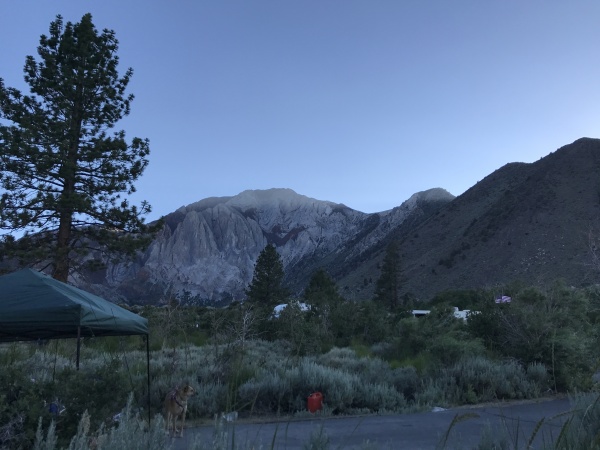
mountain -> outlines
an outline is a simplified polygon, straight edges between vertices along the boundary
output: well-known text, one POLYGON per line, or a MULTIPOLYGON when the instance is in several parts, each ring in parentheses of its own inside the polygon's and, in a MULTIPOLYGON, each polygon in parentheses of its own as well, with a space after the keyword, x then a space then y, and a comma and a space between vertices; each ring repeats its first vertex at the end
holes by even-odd
POLYGON ((302 196, 289 189, 246 190, 233 197, 208 198, 179 209, 164 218, 164 227, 146 251, 132 264, 109 265, 106 271, 94 274, 94 284, 86 283, 85 287, 110 298, 125 300, 136 303, 154 303, 167 300, 169 296, 191 298, 200 303, 221 304, 244 298, 244 290, 252 279, 255 261, 262 250, 269 242, 275 244, 282 258, 287 276, 286 283, 299 295, 313 273, 319 267, 332 267, 337 276, 343 275, 345 270, 378 245, 395 229, 404 222, 416 223, 438 208, 452 200, 454 196, 441 188, 415 194, 398 208, 375 214, 365 214, 343 205, 302 196))
MULTIPOLYGON (((429 299, 438 292, 450 289, 487 288, 498 289, 505 284, 517 281, 540 287, 561 279, 573 286, 584 286, 598 282, 600 265, 593 264, 593 252, 600 238, 600 140, 583 138, 563 147, 534 163, 511 163, 497 170, 437 211, 421 224, 411 229, 399 230, 395 237, 399 240, 403 263, 404 291, 419 299, 429 299)), ((348 285, 351 277, 359 279, 375 275, 371 264, 363 266, 338 282, 348 285)), ((372 261, 381 261, 381 251, 372 261)))
POLYGON ((399 241, 402 261, 403 292, 419 300, 428 300, 438 292, 449 289, 494 288, 515 281, 542 286, 560 278, 577 287, 597 282, 599 265, 593 263, 594 251, 600 240, 600 140, 582 138, 533 163, 510 163, 497 170, 457 197, 440 188, 417 193, 393 210, 367 215, 340 204, 308 198, 288 189, 250 190, 231 197, 209 198, 181 208, 164 218, 164 227, 146 251, 131 265, 112 265, 81 286, 112 299, 137 303, 158 303, 176 297, 207 304, 223 304, 244 298, 244 290, 251 280, 257 256, 267 243, 275 244, 283 260, 287 283, 295 294, 299 295, 316 269, 325 268, 334 278, 345 298, 359 300, 372 297, 387 244, 393 240, 399 241))

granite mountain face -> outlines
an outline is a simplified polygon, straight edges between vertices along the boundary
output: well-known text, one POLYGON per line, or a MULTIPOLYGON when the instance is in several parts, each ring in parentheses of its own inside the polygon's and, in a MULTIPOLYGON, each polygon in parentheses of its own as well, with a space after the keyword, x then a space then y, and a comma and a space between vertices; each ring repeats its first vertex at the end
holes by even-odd
POLYGON ((173 298, 194 299, 195 303, 222 304, 245 298, 244 291, 252 279, 256 258, 268 243, 275 244, 282 259, 287 276, 287 282, 295 293, 299 293, 316 268, 322 267, 322 261, 332 261, 342 265, 375 246, 402 222, 423 215, 423 206, 444 205, 455 197, 441 188, 415 194, 398 208, 377 214, 365 214, 340 204, 308 198, 288 189, 244 191, 233 197, 209 198, 181 208, 164 218, 164 227, 146 251, 132 264, 110 265, 105 273, 94 275, 95 285, 85 286, 110 298, 122 298, 134 303, 155 303, 173 298))
POLYGON ((531 284, 547 284, 559 278, 578 286, 595 282, 597 269, 592 260, 595 239, 600 237, 600 140, 583 138, 533 163, 511 163, 499 169, 456 198, 440 187, 415 194, 398 207, 381 213, 366 214, 340 204, 308 198, 288 189, 246 191, 232 197, 208 198, 179 209, 164 218, 164 227, 146 251, 132 264, 109 265, 106 271, 94 274, 92 283, 79 283, 84 287, 114 300, 136 303, 159 303, 174 298, 192 300, 196 303, 221 305, 244 298, 244 290, 251 280, 257 256, 267 243, 275 244, 284 264, 286 281, 293 293, 299 295, 316 269, 324 268, 334 277, 344 298, 359 300, 371 298, 387 243, 394 239, 400 243, 403 272, 403 292, 418 300, 426 300, 442 290, 492 287, 518 280, 531 284))

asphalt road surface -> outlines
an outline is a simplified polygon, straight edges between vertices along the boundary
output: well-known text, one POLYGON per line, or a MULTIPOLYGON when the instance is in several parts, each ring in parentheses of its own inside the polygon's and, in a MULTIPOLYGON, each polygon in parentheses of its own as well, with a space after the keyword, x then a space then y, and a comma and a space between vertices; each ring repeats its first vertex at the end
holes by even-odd
MULTIPOLYGON (((532 448, 540 448, 543 443, 557 437, 564 422, 571 407, 568 398, 558 398, 549 400, 503 403, 467 408, 456 408, 435 412, 395 415, 377 415, 356 417, 322 418, 254 423, 240 421, 227 424, 228 439, 234 440, 235 448, 252 449, 300 450, 314 436, 323 433, 329 439, 330 449, 360 449, 367 442, 372 445, 366 448, 386 449, 425 450, 442 448, 448 450, 473 448, 480 441, 483 429, 487 427, 494 433, 507 432, 511 443, 518 442, 518 448, 525 448, 540 420, 545 419, 535 437, 532 448)), ((174 450, 183 450, 191 447, 191 443, 198 439, 208 448, 212 448, 214 425, 194 428, 186 428, 184 438, 172 438, 174 450)))

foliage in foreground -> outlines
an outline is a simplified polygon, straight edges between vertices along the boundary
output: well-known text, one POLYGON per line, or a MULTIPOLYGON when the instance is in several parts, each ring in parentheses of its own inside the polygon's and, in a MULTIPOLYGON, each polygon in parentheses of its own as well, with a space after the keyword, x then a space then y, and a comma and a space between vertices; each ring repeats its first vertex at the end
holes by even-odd
MULTIPOLYGON (((426 371, 419 375, 413 367, 393 367, 386 361, 376 356, 359 357, 354 350, 335 348, 325 354, 299 357, 290 354, 290 346, 283 342, 253 341, 246 343, 243 348, 237 345, 219 344, 158 351, 152 353, 153 377, 151 396, 151 416, 160 412, 162 399, 173 386, 189 380, 199 393, 190 400, 188 414, 190 422, 213 417, 221 412, 238 411, 240 417, 281 415, 286 416, 301 416, 306 413, 307 397, 316 390, 324 394, 324 415, 379 412, 383 413, 412 411, 438 405, 445 406, 467 400, 474 403, 500 393, 510 398, 531 398, 544 389, 546 377, 533 376, 515 364, 486 360, 480 357, 461 360, 441 374, 438 370, 426 371), (460 371, 474 373, 466 385, 447 383, 460 371)), ((111 425, 113 416, 122 411, 128 391, 134 390, 133 405, 146 418, 146 393, 145 353, 135 350, 122 353, 121 358, 107 359, 105 355, 84 344, 84 358, 80 371, 74 371, 69 359, 28 344, 16 344, 5 348, 13 352, 0 353, 4 362, 11 360, 11 369, 2 373, 1 381, 3 392, 10 393, 0 397, 0 423, 9 423, 17 417, 22 420, 14 423, 1 444, 10 448, 30 448, 39 419, 45 429, 54 420, 54 433, 60 445, 66 445, 87 410, 90 430, 111 425), (53 415, 49 406, 55 398, 67 409, 61 414, 53 415), (36 373, 37 378, 27 377, 28 373, 36 373), (117 369, 117 364, 127 365, 117 369)))
MULTIPOLYGON (((164 396, 175 386, 189 381, 199 393, 189 402, 189 420, 209 420, 223 412, 237 411, 241 417, 306 416, 307 396, 316 391, 324 393, 324 415, 340 414, 404 412, 505 399, 535 398, 547 392, 590 390, 598 354, 598 317, 594 313, 600 297, 594 290, 578 291, 558 286, 546 293, 527 289, 511 292, 513 305, 473 304, 472 308, 481 311, 466 322, 455 319, 445 304, 435 305, 429 315, 418 320, 401 312, 390 313, 372 303, 356 304, 345 302, 322 276, 307 294, 323 295, 314 311, 305 312, 293 305, 285 309, 279 319, 263 319, 257 327, 257 311, 250 305, 238 304, 224 309, 167 307, 142 309, 138 312, 149 318, 151 329, 152 388, 150 394, 150 415, 159 414, 164 396)), ((14 344, 0 347, 0 364, 8 368, 0 374, 0 422, 5 425, 0 436, 0 444, 12 448, 30 448, 40 416, 46 429, 54 418, 59 445, 67 444, 87 408, 90 418, 90 429, 96 429, 122 410, 129 392, 134 392, 133 405, 147 417, 146 363, 143 342, 136 337, 83 340, 81 371, 73 371, 74 341, 55 341, 46 345, 14 344), (48 407, 56 400, 67 408, 58 416, 48 407)))
MULTIPOLYGON (((517 424, 504 423, 504 426, 493 430, 488 426, 483 428, 479 442, 472 450, 523 450, 531 448, 532 444, 536 443, 536 448, 547 450, 600 450, 600 396, 588 394, 577 396, 573 401, 573 408, 566 414, 563 426, 550 435, 540 429, 545 419, 540 420, 529 436, 521 436, 517 424)), ((141 449, 172 449, 172 443, 167 437, 163 429, 164 424, 160 416, 155 417, 149 430, 147 424, 131 411, 131 398, 119 424, 109 428, 102 427, 95 432, 90 432, 90 423, 89 416, 86 412, 81 419, 76 433, 69 442, 69 450, 93 450, 110 449, 118 450, 141 449)), ((215 420, 212 438, 208 442, 196 437, 187 448, 194 450, 212 449, 223 450, 263 449, 274 448, 266 444, 258 444, 254 442, 241 442, 235 440, 235 426, 228 426, 223 419, 215 420)), ((307 438, 303 448, 310 450, 326 450, 340 448, 332 445, 325 429, 321 425, 307 438)), ((40 422, 37 431, 34 446, 34 450, 54 450, 58 448, 53 423, 45 431, 40 422)), ((458 415, 441 438, 438 449, 452 448, 449 438, 455 425, 462 420, 458 415)), ((383 448, 368 441, 352 448, 373 450, 383 448)))

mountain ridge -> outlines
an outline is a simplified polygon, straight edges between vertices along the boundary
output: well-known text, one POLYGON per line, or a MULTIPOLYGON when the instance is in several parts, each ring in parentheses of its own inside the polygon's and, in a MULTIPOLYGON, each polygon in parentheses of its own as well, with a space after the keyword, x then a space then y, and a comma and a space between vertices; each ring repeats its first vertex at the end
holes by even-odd
POLYGON ((110 265, 102 277, 105 281, 101 286, 87 286, 112 298, 132 299, 136 302, 145 302, 144 292, 156 302, 158 297, 187 295, 205 303, 223 303, 244 299, 244 290, 251 280, 255 261, 262 249, 270 242, 277 246, 288 275, 286 280, 297 294, 322 259, 335 259, 336 255, 345 254, 347 259, 376 243, 398 223, 419 210, 419 200, 427 202, 445 202, 455 198, 449 192, 439 188, 415 194, 399 207, 380 213, 361 213, 342 204, 318 200, 298 194, 290 189, 275 188, 267 190, 247 190, 235 196, 204 199, 178 209, 164 218, 164 227, 147 249, 133 264, 110 265), (148 285, 153 286, 148 295, 148 285))
POLYGON ((598 268, 590 264, 590 232, 600 227, 600 139, 581 138, 532 163, 509 163, 492 172, 457 198, 440 187, 417 193, 397 207, 377 213, 361 213, 342 204, 312 199, 285 188, 244 191, 235 196, 207 198, 178 209, 164 218, 164 227, 145 252, 129 265, 111 265, 87 287, 108 297, 138 303, 161 303, 173 297, 191 299, 199 303, 220 305, 244 298, 244 291, 251 279, 256 258, 267 243, 275 244, 284 264, 286 282, 295 295, 300 295, 314 271, 323 267, 335 279, 342 294, 351 301, 372 298, 387 244, 393 240, 399 241, 402 264, 402 295, 423 302, 442 290, 493 287, 517 281, 535 285, 549 283, 561 278, 571 284, 580 286, 595 282, 598 268))
POLYGON ((587 266, 589 259, 587 232, 600 218, 600 206, 598 195, 600 184, 597 174, 600 169, 600 139, 581 138, 533 163, 510 163, 495 171, 457 198, 419 230, 423 239, 429 241, 427 245, 405 239, 402 244, 405 257, 412 262, 407 269, 408 287, 430 296, 443 284, 446 289, 491 286, 517 281, 540 285, 550 283, 560 278, 573 284, 582 285, 594 281, 593 269, 587 266), (418 265, 429 266, 438 276, 429 276, 418 265), (442 284, 435 280, 440 277, 445 277, 442 284))

